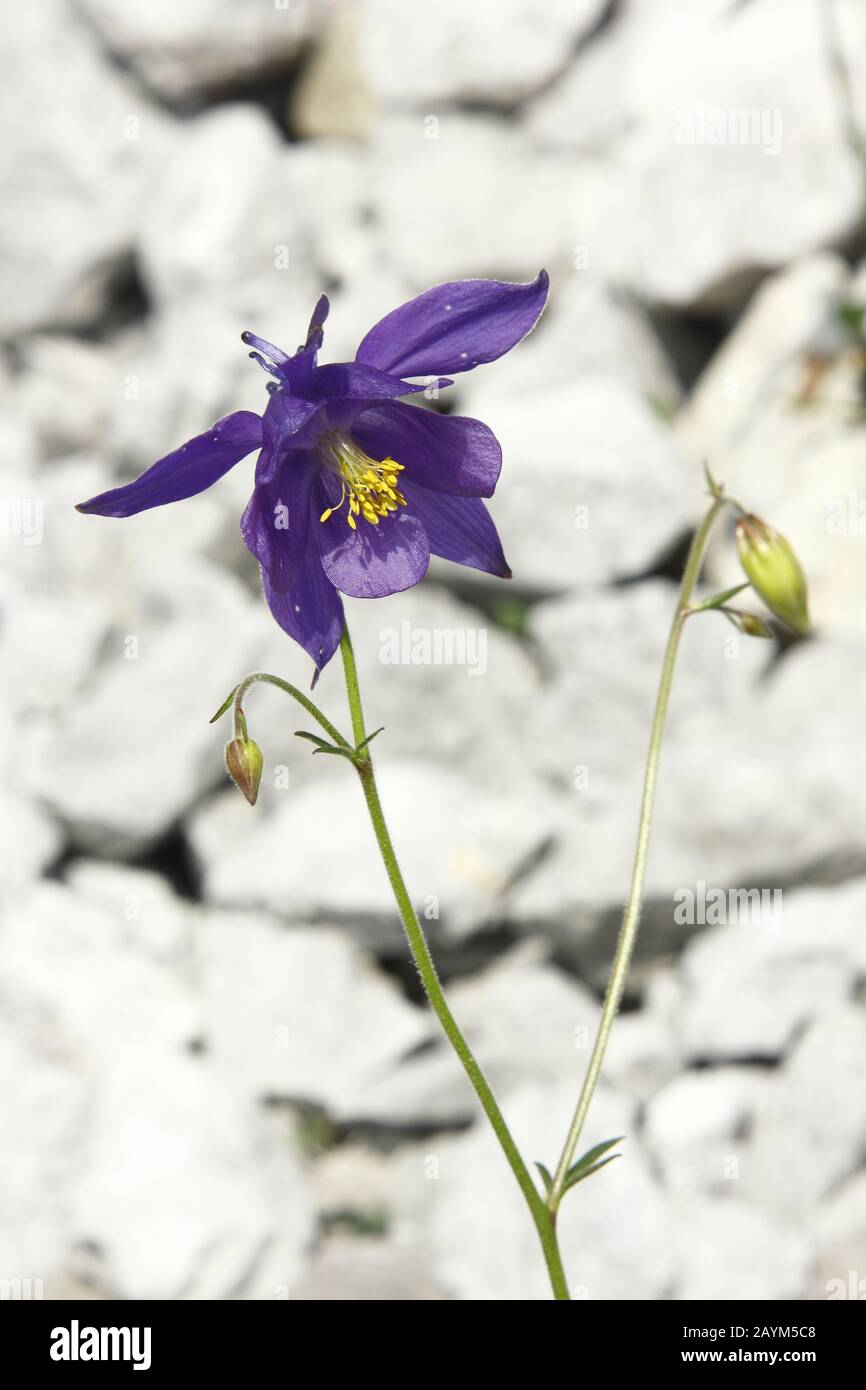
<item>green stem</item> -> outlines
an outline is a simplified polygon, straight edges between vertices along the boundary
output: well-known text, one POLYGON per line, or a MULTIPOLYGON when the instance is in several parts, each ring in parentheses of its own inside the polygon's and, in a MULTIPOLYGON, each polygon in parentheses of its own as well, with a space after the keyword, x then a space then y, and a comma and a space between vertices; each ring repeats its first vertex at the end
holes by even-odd
POLYGON ((716 492, 713 502, 694 537, 688 557, 664 657, 650 738, 644 781, 637 842, 630 891, 625 908, 595 1043, 574 1115, 547 1200, 548 1209, 555 1215, 560 1203, 566 1178, 574 1158, 584 1124, 600 1075, 611 1030, 621 1002, 638 933, 660 756, 678 648, 706 548, 714 523, 729 499, 716 492))
MULTIPOLYGON (((554 1216, 538 1192, 487 1081, 447 1004, 426 939, 401 873, 382 809, 368 746, 355 760, 375 836, 397 905, 409 947, 430 1004, 449 1042, 461 1063, 495 1134, 524 1197, 537 1230, 555 1299, 565 1301, 570 1297, 559 1251, 554 1216)), ((354 739, 357 749, 366 736, 356 664, 347 627, 340 641, 354 739)))
POLYGON ((282 679, 271 674, 262 672, 257 672, 249 675, 239 684, 230 700, 233 704, 236 733, 240 731, 241 723, 243 719, 242 702, 248 690, 254 683, 263 682, 277 687, 295 699, 319 724, 339 747, 348 750, 351 746, 319 708, 304 694, 298 688, 282 679))

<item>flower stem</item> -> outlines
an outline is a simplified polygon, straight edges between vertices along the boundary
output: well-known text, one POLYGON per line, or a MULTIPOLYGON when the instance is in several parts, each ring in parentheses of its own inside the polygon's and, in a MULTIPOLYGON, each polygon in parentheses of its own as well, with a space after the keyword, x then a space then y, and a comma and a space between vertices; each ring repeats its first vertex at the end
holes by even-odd
MULTIPOLYGON (((448 1006, 426 939, 401 873, 382 809, 368 745, 355 760, 373 829, 397 905, 408 944, 429 1002, 450 1044, 462 1065, 492 1128, 524 1197, 537 1229, 555 1300, 569 1300, 569 1294, 556 1236, 555 1217, 538 1192, 488 1083, 448 1006)), ((341 639, 341 650, 354 739, 357 749, 366 737, 356 663, 347 627, 341 639)))
POLYGON ((612 1027, 621 1002, 638 933, 660 756, 677 654, 684 625, 690 611, 690 603, 713 526, 723 508, 730 501, 718 490, 713 492, 713 501, 692 541, 664 656, 651 733, 645 772, 637 842, 631 883, 593 1050, 573 1118, 547 1199, 548 1210, 555 1215, 561 1200, 565 1183, 600 1075, 612 1027))
POLYGON ((286 681, 269 673, 255 672, 247 676, 237 687, 229 701, 233 704, 235 727, 237 733, 242 716, 242 702, 247 692, 254 683, 263 682, 275 686, 295 699, 319 724, 340 748, 348 750, 351 746, 322 711, 302 692, 298 688, 286 681))

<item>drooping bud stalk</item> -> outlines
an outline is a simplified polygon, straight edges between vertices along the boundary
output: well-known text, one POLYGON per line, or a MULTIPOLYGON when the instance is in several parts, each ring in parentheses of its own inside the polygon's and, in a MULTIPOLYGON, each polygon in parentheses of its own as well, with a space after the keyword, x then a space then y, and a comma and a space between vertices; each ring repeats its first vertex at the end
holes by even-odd
POLYGON ((807 586, 804 573, 788 540, 772 527, 754 515, 746 514, 739 518, 736 525, 737 544, 742 567, 755 590, 774 614, 800 635, 805 635, 810 629, 807 586))
POLYGON ((239 708, 235 715, 235 736, 225 747, 225 764, 230 777, 251 806, 256 804, 263 768, 263 754, 258 745, 248 737, 245 717, 239 708))

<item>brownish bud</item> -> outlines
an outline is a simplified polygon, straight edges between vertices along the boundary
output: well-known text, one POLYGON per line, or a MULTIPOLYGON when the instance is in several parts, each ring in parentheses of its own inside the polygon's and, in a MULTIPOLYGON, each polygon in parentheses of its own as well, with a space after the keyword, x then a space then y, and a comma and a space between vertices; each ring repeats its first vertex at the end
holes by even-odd
POLYGON ((229 775, 250 805, 255 805, 259 789, 263 767, 263 754, 258 745, 251 739, 244 737, 236 737, 225 746, 225 763, 229 775))

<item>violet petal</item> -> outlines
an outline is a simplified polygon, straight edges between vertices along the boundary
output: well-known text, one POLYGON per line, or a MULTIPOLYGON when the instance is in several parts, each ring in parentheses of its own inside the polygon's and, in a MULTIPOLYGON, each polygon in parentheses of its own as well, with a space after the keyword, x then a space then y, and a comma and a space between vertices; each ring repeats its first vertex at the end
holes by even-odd
POLYGON ((426 375, 451 375, 497 359, 521 340, 533 328, 545 305, 550 280, 543 270, 535 281, 523 284, 479 279, 451 282, 436 286, 391 312, 368 332, 357 351, 356 361, 400 377, 426 375))
POLYGON ((315 456, 303 451, 291 450, 267 483, 257 483, 241 521, 241 532, 246 545, 268 575, 271 586, 275 591, 284 592, 291 587, 302 565, 309 540, 310 520, 310 494, 318 466, 315 456))
POLYGON ((185 499, 203 491, 213 484, 238 462, 262 444, 262 418, 249 411, 239 411, 222 418, 208 431, 192 439, 170 454, 157 461, 133 482, 98 495, 79 505, 77 511, 110 517, 127 517, 148 509, 185 499))
POLYGON ((492 496, 498 479, 502 460, 500 445, 490 429, 481 422, 470 417, 446 416, 398 402, 372 406, 357 416, 352 425, 352 435, 363 450, 374 459, 394 458, 405 470, 404 477, 432 490, 467 496, 492 496))
POLYGON ((273 588, 266 571, 262 570, 262 584, 266 600, 275 619, 285 632, 302 646, 312 659, 319 673, 337 650, 344 626, 343 606, 339 595, 324 573, 315 550, 311 546, 289 592, 279 592, 273 588))
POLYGON ((496 528, 483 501, 473 497, 457 497, 430 491, 406 481, 401 484, 410 512, 421 520, 428 537, 431 553, 453 562, 487 572, 501 578, 511 578, 511 571, 505 558, 496 528))
POLYGON ((314 493, 313 535, 324 571, 330 581, 346 595, 361 598, 375 598, 402 591, 416 584, 424 575, 428 567, 430 550, 426 532, 420 520, 403 508, 372 525, 360 517, 355 531, 348 527, 344 512, 336 512, 323 524, 317 519, 331 500, 320 479, 314 493), (322 507, 316 500, 317 491, 322 507))

